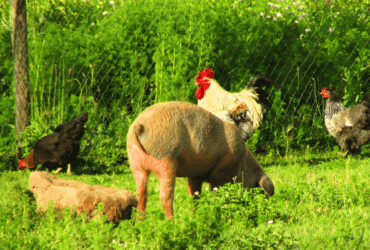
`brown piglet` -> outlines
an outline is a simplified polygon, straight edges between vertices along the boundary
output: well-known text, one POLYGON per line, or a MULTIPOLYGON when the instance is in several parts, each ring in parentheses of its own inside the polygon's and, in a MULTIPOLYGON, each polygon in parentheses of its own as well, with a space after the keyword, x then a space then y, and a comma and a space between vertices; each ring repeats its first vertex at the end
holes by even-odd
POLYGON ((149 174, 153 171, 160 181, 160 195, 166 217, 173 217, 173 202, 176 177, 188 177, 188 193, 192 195, 196 192, 200 193, 203 182, 207 182, 211 185, 212 189, 233 181, 234 176, 237 183, 243 183, 243 187, 248 188, 262 187, 268 197, 274 195, 274 185, 252 154, 246 147, 237 127, 230 123, 223 121, 203 108, 193 104, 184 102, 167 102, 153 105, 140 114, 130 127, 127 138, 128 155, 131 168, 136 182, 138 201, 138 209, 145 216, 147 197, 147 186, 149 174))

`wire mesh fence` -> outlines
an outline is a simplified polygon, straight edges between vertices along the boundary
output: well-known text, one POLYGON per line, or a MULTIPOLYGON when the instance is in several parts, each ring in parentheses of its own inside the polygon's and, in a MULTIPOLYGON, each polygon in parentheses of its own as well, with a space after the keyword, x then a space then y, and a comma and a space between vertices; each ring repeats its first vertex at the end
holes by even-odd
MULTIPOLYGON (((270 78, 272 83, 267 89, 270 104, 265 107, 266 113, 262 124, 247 144, 253 151, 264 153, 274 150, 284 154, 292 149, 319 148, 336 145, 325 130, 323 123, 323 111, 325 103, 318 94, 323 87, 330 85, 340 93, 344 105, 348 107, 359 102, 363 94, 370 91, 370 46, 369 3, 365 1, 353 1, 347 4, 342 1, 244 1, 240 0, 208 1, 150 1, 53 0, 49 1, 28 1, 27 6, 27 20, 28 40, 24 47, 28 49, 29 67, 30 125, 22 133, 23 157, 32 150, 33 145, 43 136, 51 133, 58 124, 69 120, 85 110, 89 112, 88 128, 82 141, 80 155, 84 160, 114 169, 126 160, 126 135, 129 127, 139 113, 154 103, 168 101, 187 101, 197 104, 195 78, 206 65, 215 72, 215 79, 229 92, 240 92, 248 83, 250 78, 257 73, 270 78)), ((1 157, 13 157, 15 153, 15 104, 20 92, 14 84, 13 60, 18 56, 11 53, 12 26, 11 3, 5 2, 1 4, 0 89, 0 113, 1 157)))

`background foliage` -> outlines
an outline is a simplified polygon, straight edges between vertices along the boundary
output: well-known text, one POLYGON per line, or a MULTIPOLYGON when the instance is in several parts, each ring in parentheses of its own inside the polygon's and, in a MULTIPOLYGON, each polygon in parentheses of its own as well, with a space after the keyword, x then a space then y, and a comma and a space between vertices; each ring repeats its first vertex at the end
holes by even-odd
POLYGON ((3 248, 12 249, 106 248, 153 249, 316 249, 369 249, 369 189, 368 152, 366 148, 360 156, 336 159, 337 144, 324 129, 323 116, 324 102, 318 94, 323 87, 331 85, 339 92, 345 106, 350 107, 361 101, 362 95, 370 90, 370 9, 368 0, 247 1, 239 0, 200 0, 196 1, 136 0, 115 1, 89 0, 28 0, 28 41, 31 105, 31 124, 23 133, 24 156, 29 153, 39 138, 52 132, 57 125, 74 117, 84 110, 89 112, 86 134, 81 141, 79 165, 72 177, 62 173, 62 178, 134 191, 135 183, 126 161, 126 135, 129 127, 140 112, 154 103, 175 100, 196 103, 194 80, 200 70, 209 65, 215 73, 215 78, 226 90, 234 92, 242 90, 256 72, 271 78, 273 83, 267 88, 270 104, 266 108, 266 115, 261 126, 247 143, 248 147, 260 157, 259 161, 274 183, 277 193, 269 200, 234 185, 228 185, 215 192, 210 192, 205 184, 200 200, 194 201, 186 193, 186 179, 177 179, 174 204, 175 216, 173 221, 165 219, 159 196, 159 181, 152 177, 149 182, 147 220, 136 222, 136 212, 133 219, 114 225, 105 222, 103 218, 86 223, 84 218, 67 211, 62 216, 52 209, 46 214, 37 212, 34 195, 27 189, 29 171, 15 171, 15 120, 12 42, 11 1, 0 0, 0 236, 3 248))
MULTIPOLYGON (((24 145, 29 151, 38 138, 50 132, 57 124, 70 119, 83 110, 88 110, 90 115, 86 140, 81 154, 92 163, 104 164, 109 168, 125 159, 125 135, 134 118, 146 107, 154 103, 175 100, 196 102, 194 80, 200 69, 208 65, 215 71, 217 80, 229 91, 239 91, 245 87, 250 77, 257 72, 271 78, 274 83, 268 89, 270 104, 263 124, 247 145, 258 153, 267 153, 272 150, 285 155, 290 149, 299 150, 308 146, 320 149, 332 146, 333 142, 323 128, 323 102, 318 93, 324 86, 333 85, 340 93, 346 106, 353 105, 361 99, 363 93, 369 91, 370 71, 368 1, 274 1, 270 3, 263 1, 189 1, 185 3, 174 1, 141 1, 108 2, 104 1, 65 1, 28 2, 28 36, 32 124, 24 133, 24 145)), ((2 53, 0 69, 1 79, 1 107, 11 107, 0 112, 1 149, 12 156, 14 151, 14 91, 12 69, 10 3, 5 2, 0 6, 2 21, 0 33, 2 53)))
MULTIPOLYGON (((196 103, 194 80, 200 70, 207 66, 214 70, 216 78, 227 91, 240 91, 245 87, 251 76, 257 73, 270 77, 273 83, 268 89, 270 103, 263 124, 247 144, 253 151, 265 154, 272 151, 285 155, 289 150, 302 150, 308 146, 320 150, 336 144, 323 129, 323 100, 318 94, 322 87, 332 85, 341 95, 345 105, 350 106, 361 100, 362 94, 369 91, 370 71, 369 1, 361 1, 262 1, 205 0, 197 1, 101 1, 101 0, 28 1, 28 37, 32 124, 23 134, 27 154, 39 137, 52 132, 52 128, 85 110, 89 111, 90 117, 81 155, 93 165, 98 164, 113 170, 126 158, 125 137, 129 126, 138 114, 149 105, 159 102, 176 100, 196 103)), ((0 62, 1 96, 0 106, 10 108, 0 110, 1 145, 2 157, 14 157, 14 101, 11 44, 11 2, 3 2, 0 8, 2 23, 0 27, 1 58, 0 62)))

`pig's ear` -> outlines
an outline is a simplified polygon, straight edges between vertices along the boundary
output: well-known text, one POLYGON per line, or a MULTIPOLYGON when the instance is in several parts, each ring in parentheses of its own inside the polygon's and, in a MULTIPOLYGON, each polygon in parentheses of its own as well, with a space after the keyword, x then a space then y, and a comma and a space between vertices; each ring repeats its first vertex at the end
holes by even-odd
POLYGON ((263 175, 260 180, 259 182, 259 186, 265 190, 267 196, 270 197, 274 195, 274 186, 272 182, 268 176, 267 175, 263 175))

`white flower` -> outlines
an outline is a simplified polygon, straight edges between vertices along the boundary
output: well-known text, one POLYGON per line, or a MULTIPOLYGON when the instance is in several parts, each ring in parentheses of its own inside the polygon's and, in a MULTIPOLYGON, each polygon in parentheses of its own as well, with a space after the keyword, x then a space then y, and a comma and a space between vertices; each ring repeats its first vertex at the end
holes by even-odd
POLYGON ((334 32, 334 28, 331 28, 328 30, 330 33, 334 32))
POLYGON ((273 220, 270 220, 266 223, 270 224, 273 224, 273 220))
POLYGON ((96 23, 92 23, 91 26, 94 26, 95 24, 96 23))
POLYGON ((109 4, 112 5, 114 4, 114 1, 109 1, 109 4))
POLYGON ((300 37, 301 40, 303 38, 303 34, 301 34, 300 37))
POLYGON ((299 10, 302 10, 306 7, 302 6, 301 6, 300 5, 299 10))
POLYGON ((310 32, 310 29, 305 29, 306 34, 307 33, 310 32))
POLYGON ((108 12, 106 11, 104 11, 103 14, 103 16, 106 16, 108 12))
POLYGON ((292 5, 296 5, 295 1, 294 3, 293 1, 292 5))
POLYGON ((260 15, 262 17, 266 14, 262 12, 258 15, 260 15))
POLYGON ((204 190, 208 191, 208 187, 204 190))
POLYGON ((280 9, 282 7, 280 5, 276 5, 275 7, 280 9))
POLYGON ((275 15, 277 18, 281 17, 281 14, 280 13, 276 13, 275 15))
POLYGON ((219 189, 216 187, 214 187, 213 190, 216 191, 219 189))
POLYGON ((287 7, 285 7, 285 9, 287 12, 289 8, 287 7))
POLYGON ((339 12, 335 13, 338 15, 339 15, 339 12))
POLYGON ((307 15, 304 13, 302 13, 301 16, 304 17, 307 15))
POLYGON ((298 24, 299 22, 297 20, 293 23, 298 24))
POLYGON ((125 242, 124 247, 128 247, 128 244, 126 243, 125 242))
POLYGON ((268 6, 274 5, 272 3, 268 3, 268 6))
POLYGON ((292 11, 291 14, 295 14, 295 11, 292 11))
POLYGON ((225 197, 229 197, 228 193, 227 195, 226 193, 225 197))
POLYGON ((266 16, 267 20, 268 19, 272 18, 270 16, 266 16))
POLYGON ((199 194, 199 192, 197 191, 193 193, 198 196, 199 194))
POLYGON ((273 19, 273 21, 276 21, 277 20, 274 16, 273 19))

